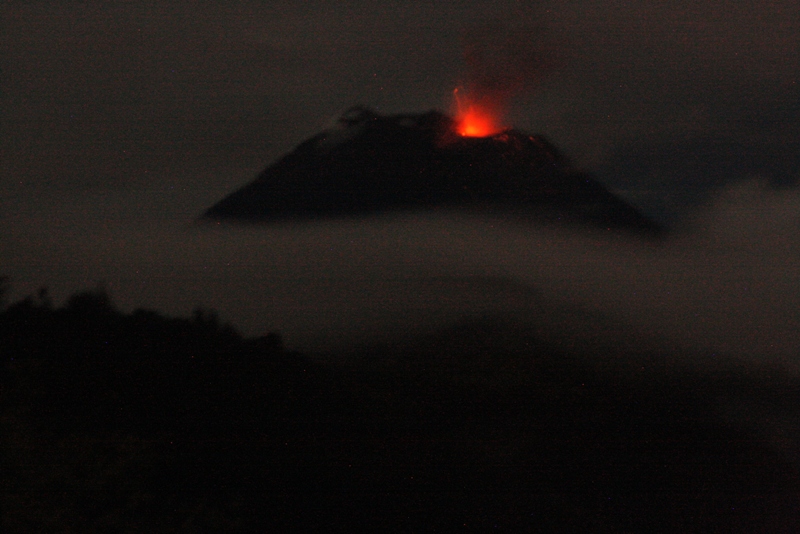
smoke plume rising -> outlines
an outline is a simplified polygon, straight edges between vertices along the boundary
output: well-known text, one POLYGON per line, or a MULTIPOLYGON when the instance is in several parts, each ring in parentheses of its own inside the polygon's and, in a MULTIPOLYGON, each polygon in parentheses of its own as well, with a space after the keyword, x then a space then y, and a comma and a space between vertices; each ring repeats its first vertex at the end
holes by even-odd
POLYGON ((503 119, 507 113, 514 97, 533 90, 556 66, 558 61, 554 48, 543 39, 543 31, 530 28, 513 28, 496 21, 472 29, 463 35, 464 56, 466 65, 466 80, 462 89, 456 93, 456 105, 455 114, 460 117, 466 114, 471 106, 479 115, 491 118, 498 126, 504 124, 503 119))

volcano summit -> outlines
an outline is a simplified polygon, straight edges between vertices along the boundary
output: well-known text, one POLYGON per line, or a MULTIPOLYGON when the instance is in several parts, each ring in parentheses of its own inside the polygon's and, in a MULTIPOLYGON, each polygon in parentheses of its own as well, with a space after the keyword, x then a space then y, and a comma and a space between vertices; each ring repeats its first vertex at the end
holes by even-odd
POLYGON ((574 169, 555 147, 541 137, 510 129, 485 137, 461 136, 453 119, 439 112, 382 116, 366 108, 356 107, 347 111, 333 128, 314 136, 264 170, 257 179, 220 201, 201 216, 201 220, 222 220, 254 223, 361 217, 399 211, 429 211, 435 209, 454 209, 494 214, 504 213, 545 222, 586 225, 607 230, 624 230, 653 235, 660 233, 659 227, 587 174, 574 169))

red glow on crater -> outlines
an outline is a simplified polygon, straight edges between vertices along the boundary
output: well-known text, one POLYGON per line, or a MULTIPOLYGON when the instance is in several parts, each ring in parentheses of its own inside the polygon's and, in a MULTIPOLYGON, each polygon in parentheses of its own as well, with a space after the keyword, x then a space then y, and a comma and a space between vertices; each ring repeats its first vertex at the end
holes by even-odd
POLYGON ((493 105, 485 99, 478 101, 472 101, 457 88, 454 91, 454 98, 456 109, 456 130, 458 134, 468 137, 484 137, 493 135, 500 132, 505 129, 501 122, 497 112, 497 106, 493 105))

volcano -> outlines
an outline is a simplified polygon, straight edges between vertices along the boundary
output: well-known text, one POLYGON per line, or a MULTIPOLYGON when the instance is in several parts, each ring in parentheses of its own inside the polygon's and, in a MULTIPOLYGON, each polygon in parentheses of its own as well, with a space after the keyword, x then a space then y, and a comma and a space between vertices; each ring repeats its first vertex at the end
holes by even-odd
POLYGON ((652 235, 661 234, 661 228, 589 175, 574 168, 564 156, 543 137, 509 129, 484 137, 460 135, 455 119, 436 111, 419 114, 381 115, 367 108, 355 107, 343 114, 336 126, 309 139, 268 167, 252 182, 231 194, 207 210, 199 219, 236 222, 265 223, 365 217, 393 212, 453 209, 500 215, 510 215, 551 223, 590 226, 608 231, 625 230, 652 235))

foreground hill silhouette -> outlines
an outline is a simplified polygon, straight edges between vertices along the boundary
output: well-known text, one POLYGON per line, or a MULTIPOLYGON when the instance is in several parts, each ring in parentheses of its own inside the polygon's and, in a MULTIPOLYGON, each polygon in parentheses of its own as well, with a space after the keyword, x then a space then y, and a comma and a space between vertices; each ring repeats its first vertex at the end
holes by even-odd
POLYGON ((200 220, 220 220, 246 222, 271 222, 366 216, 402 210, 461 209, 507 214, 549 222, 575 224, 654 235, 660 232, 659 227, 586 173, 576 171, 559 151, 542 137, 510 129, 489 137, 464 137, 456 133, 456 124, 451 118, 438 112, 384 116, 364 108, 353 108, 343 115, 337 126, 311 138, 264 170, 256 180, 225 198, 204 213, 200 220))
POLYGON ((471 322, 399 345, 363 347, 338 364, 324 364, 282 347, 278 335, 246 340, 210 312, 198 310, 191 319, 175 319, 141 310, 128 314, 117 311, 104 291, 75 294, 62 308, 53 307, 45 292, 7 306, 0 314, 1 405, 0 518, 3 532, 196 531, 254 532, 308 530, 450 531, 457 528, 544 532, 796 532, 800 522, 799 464, 773 441, 720 415, 720 399, 798 406, 798 382, 765 367, 724 365, 705 370, 654 365, 647 373, 623 354, 599 351, 586 357, 570 354, 496 321, 471 322))

